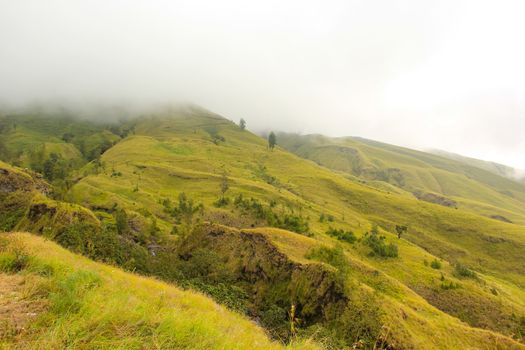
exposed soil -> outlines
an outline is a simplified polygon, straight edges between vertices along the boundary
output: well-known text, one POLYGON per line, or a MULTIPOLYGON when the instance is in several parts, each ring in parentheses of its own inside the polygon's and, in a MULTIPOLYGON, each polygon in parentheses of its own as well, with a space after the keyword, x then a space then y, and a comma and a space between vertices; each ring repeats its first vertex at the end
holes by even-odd
POLYGON ((35 319, 39 314, 45 310, 46 303, 42 300, 24 298, 25 276, 16 275, 0 274, 0 338, 5 338, 14 337, 24 332, 31 321, 35 319))
POLYGON ((415 190, 414 195, 417 199, 428 202, 440 205, 447 207, 457 208, 457 202, 449 198, 433 193, 424 192, 420 191, 416 191, 415 190))

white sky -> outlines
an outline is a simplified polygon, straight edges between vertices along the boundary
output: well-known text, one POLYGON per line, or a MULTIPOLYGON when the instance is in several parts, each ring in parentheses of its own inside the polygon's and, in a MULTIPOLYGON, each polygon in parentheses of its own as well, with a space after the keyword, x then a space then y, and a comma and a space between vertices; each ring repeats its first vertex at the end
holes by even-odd
POLYGON ((251 130, 269 129, 325 134, 333 136, 355 135, 416 148, 436 148, 525 168, 525 1, 398 0, 328 1, 265 1, 41 0, 0 0, 0 101, 9 104, 21 104, 37 100, 100 101, 144 105, 174 101, 191 101, 234 120, 245 117, 251 130))

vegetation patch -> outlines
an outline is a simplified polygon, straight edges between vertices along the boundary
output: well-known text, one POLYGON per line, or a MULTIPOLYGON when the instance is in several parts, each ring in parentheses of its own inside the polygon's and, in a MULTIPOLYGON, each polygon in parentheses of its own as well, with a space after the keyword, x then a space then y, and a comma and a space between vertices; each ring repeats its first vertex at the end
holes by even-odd
POLYGON ((457 262, 454 266, 454 275, 459 278, 468 278, 477 279, 478 277, 476 273, 464 264, 457 262))
POLYGON ((284 229, 309 236, 311 235, 308 220, 301 215, 296 214, 291 210, 279 213, 274 209, 278 203, 272 201, 269 205, 265 205, 255 198, 245 198, 241 193, 234 199, 234 206, 242 211, 242 212, 251 214, 257 219, 263 220, 270 226, 284 229))
POLYGON ((342 229, 337 229, 330 227, 327 231, 326 233, 330 236, 334 237, 339 240, 342 241, 353 244, 357 239, 353 232, 342 229))
POLYGON ((383 258, 393 258, 398 257, 398 248, 396 244, 392 243, 385 244, 386 237, 379 234, 376 226, 374 226, 370 233, 366 234, 363 240, 364 243, 369 246, 372 250, 370 253, 371 256, 375 256, 383 258))

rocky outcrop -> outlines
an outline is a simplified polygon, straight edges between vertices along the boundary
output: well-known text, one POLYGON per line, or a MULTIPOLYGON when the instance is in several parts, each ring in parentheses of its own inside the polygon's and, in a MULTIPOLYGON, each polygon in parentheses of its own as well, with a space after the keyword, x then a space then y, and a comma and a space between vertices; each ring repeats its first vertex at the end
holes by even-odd
POLYGON ((248 232, 223 226, 207 224, 201 226, 182 242, 179 248, 179 256, 186 261, 191 261, 194 253, 199 249, 208 249, 219 255, 224 263, 233 274, 236 285, 241 286, 251 298, 252 305, 251 312, 255 318, 264 318, 269 306, 278 306, 284 310, 286 321, 288 318, 287 313, 293 305, 296 313, 296 317, 301 320, 301 326, 306 327, 316 324, 321 324, 330 322, 346 309, 349 301, 343 283, 338 277, 336 271, 325 265, 317 263, 304 264, 293 261, 271 243, 268 237, 261 233, 248 232))
POLYGON ((457 208, 457 202, 453 200, 437 194, 433 193, 419 191, 415 191, 414 194, 415 197, 420 200, 436 204, 448 207, 457 208))
POLYGON ((8 194, 19 191, 24 192, 38 192, 42 194, 47 195, 51 193, 51 188, 43 179, 41 175, 28 170, 17 169, 0 162, 0 194, 8 194))

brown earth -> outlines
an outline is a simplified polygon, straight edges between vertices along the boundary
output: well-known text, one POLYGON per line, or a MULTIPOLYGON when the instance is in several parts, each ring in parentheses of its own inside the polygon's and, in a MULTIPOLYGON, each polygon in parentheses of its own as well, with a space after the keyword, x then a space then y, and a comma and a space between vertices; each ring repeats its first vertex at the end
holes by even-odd
POLYGON ((41 313, 45 310, 46 304, 43 300, 28 298, 25 295, 25 291, 26 277, 19 275, 10 275, 0 273, 0 338, 4 338, 15 337, 26 331, 28 325, 41 313))

